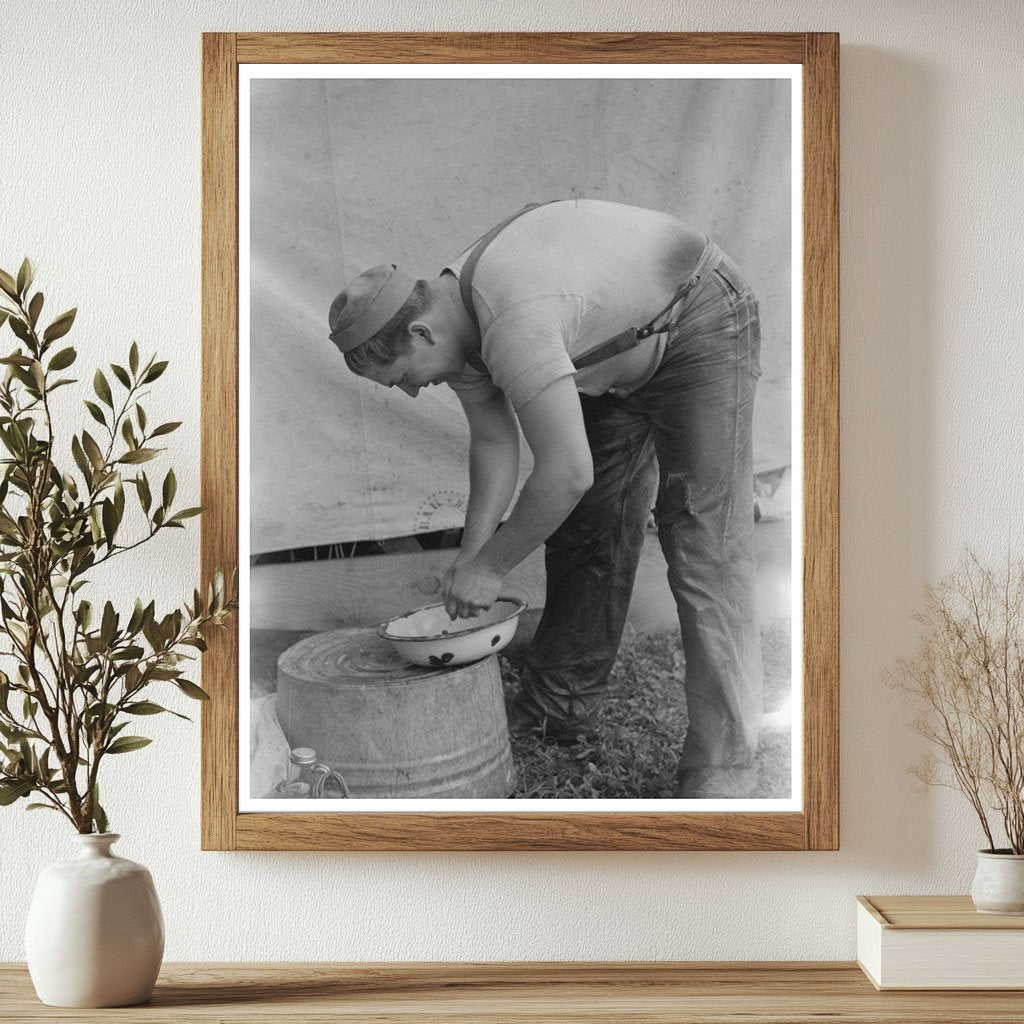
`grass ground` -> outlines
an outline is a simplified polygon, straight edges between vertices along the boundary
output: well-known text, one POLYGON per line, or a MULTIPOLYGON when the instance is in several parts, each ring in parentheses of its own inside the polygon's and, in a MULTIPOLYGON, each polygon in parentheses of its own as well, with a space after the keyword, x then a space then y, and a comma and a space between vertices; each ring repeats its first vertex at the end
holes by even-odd
MULTIPOLYGON (((672 797, 677 763, 688 722, 682 684, 682 657, 678 633, 624 637, 600 717, 599 738, 564 748, 535 735, 513 738, 513 755, 518 777, 512 797, 584 799, 601 798, 644 799, 672 797)), ((765 710, 771 712, 785 706, 789 698, 791 669, 788 623, 777 623, 761 633, 765 668, 765 710)), ((790 732, 775 729, 764 736, 757 760, 759 783, 754 798, 784 798, 790 795, 790 732)), ((500 659, 507 700, 518 689, 522 652, 500 659)))

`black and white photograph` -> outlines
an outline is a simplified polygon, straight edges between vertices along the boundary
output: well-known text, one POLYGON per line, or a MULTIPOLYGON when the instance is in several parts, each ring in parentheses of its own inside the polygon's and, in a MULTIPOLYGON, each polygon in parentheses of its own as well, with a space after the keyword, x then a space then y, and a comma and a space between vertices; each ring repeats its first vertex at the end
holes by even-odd
POLYGON ((247 65, 239 77, 239 534, 243 603, 240 615, 239 810, 798 811, 801 807, 802 596, 800 67, 749 65, 247 65))

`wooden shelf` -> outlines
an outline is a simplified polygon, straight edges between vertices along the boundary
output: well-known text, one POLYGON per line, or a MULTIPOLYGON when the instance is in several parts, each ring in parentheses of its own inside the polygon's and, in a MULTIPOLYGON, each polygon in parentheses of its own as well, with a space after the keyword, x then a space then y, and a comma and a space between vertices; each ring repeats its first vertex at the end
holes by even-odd
POLYGON ((706 963, 328 964, 176 964, 165 965, 151 1003, 118 1010, 64 1010, 39 1004, 23 964, 0 965, 0 1019, 7 1024, 46 1021, 146 1023, 155 1022, 273 1022, 277 1024, 325 1024, 330 1021, 417 1024, 508 1024, 600 1022, 639 1024, 717 1024, 724 1022, 806 1024, 912 1024, 1019 1024, 1024 1018, 1024 992, 877 992, 853 963, 706 963))

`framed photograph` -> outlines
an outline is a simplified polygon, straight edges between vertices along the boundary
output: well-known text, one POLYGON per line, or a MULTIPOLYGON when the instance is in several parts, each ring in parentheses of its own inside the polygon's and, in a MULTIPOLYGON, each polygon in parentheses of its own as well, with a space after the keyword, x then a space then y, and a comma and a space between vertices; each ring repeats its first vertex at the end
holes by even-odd
POLYGON ((227 850, 829 850, 838 848, 838 36, 834 34, 540 34, 206 34, 203 39, 203 569, 239 564, 242 600, 236 625, 203 655, 202 847, 227 850))

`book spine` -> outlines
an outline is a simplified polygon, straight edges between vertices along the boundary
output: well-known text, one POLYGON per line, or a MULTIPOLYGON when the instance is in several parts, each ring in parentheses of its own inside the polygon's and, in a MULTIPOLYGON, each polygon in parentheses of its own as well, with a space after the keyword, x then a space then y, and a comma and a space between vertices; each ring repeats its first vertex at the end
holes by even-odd
POLYGON ((882 988, 882 928, 866 907, 858 902, 857 909, 857 957, 859 965, 876 988, 882 988))

